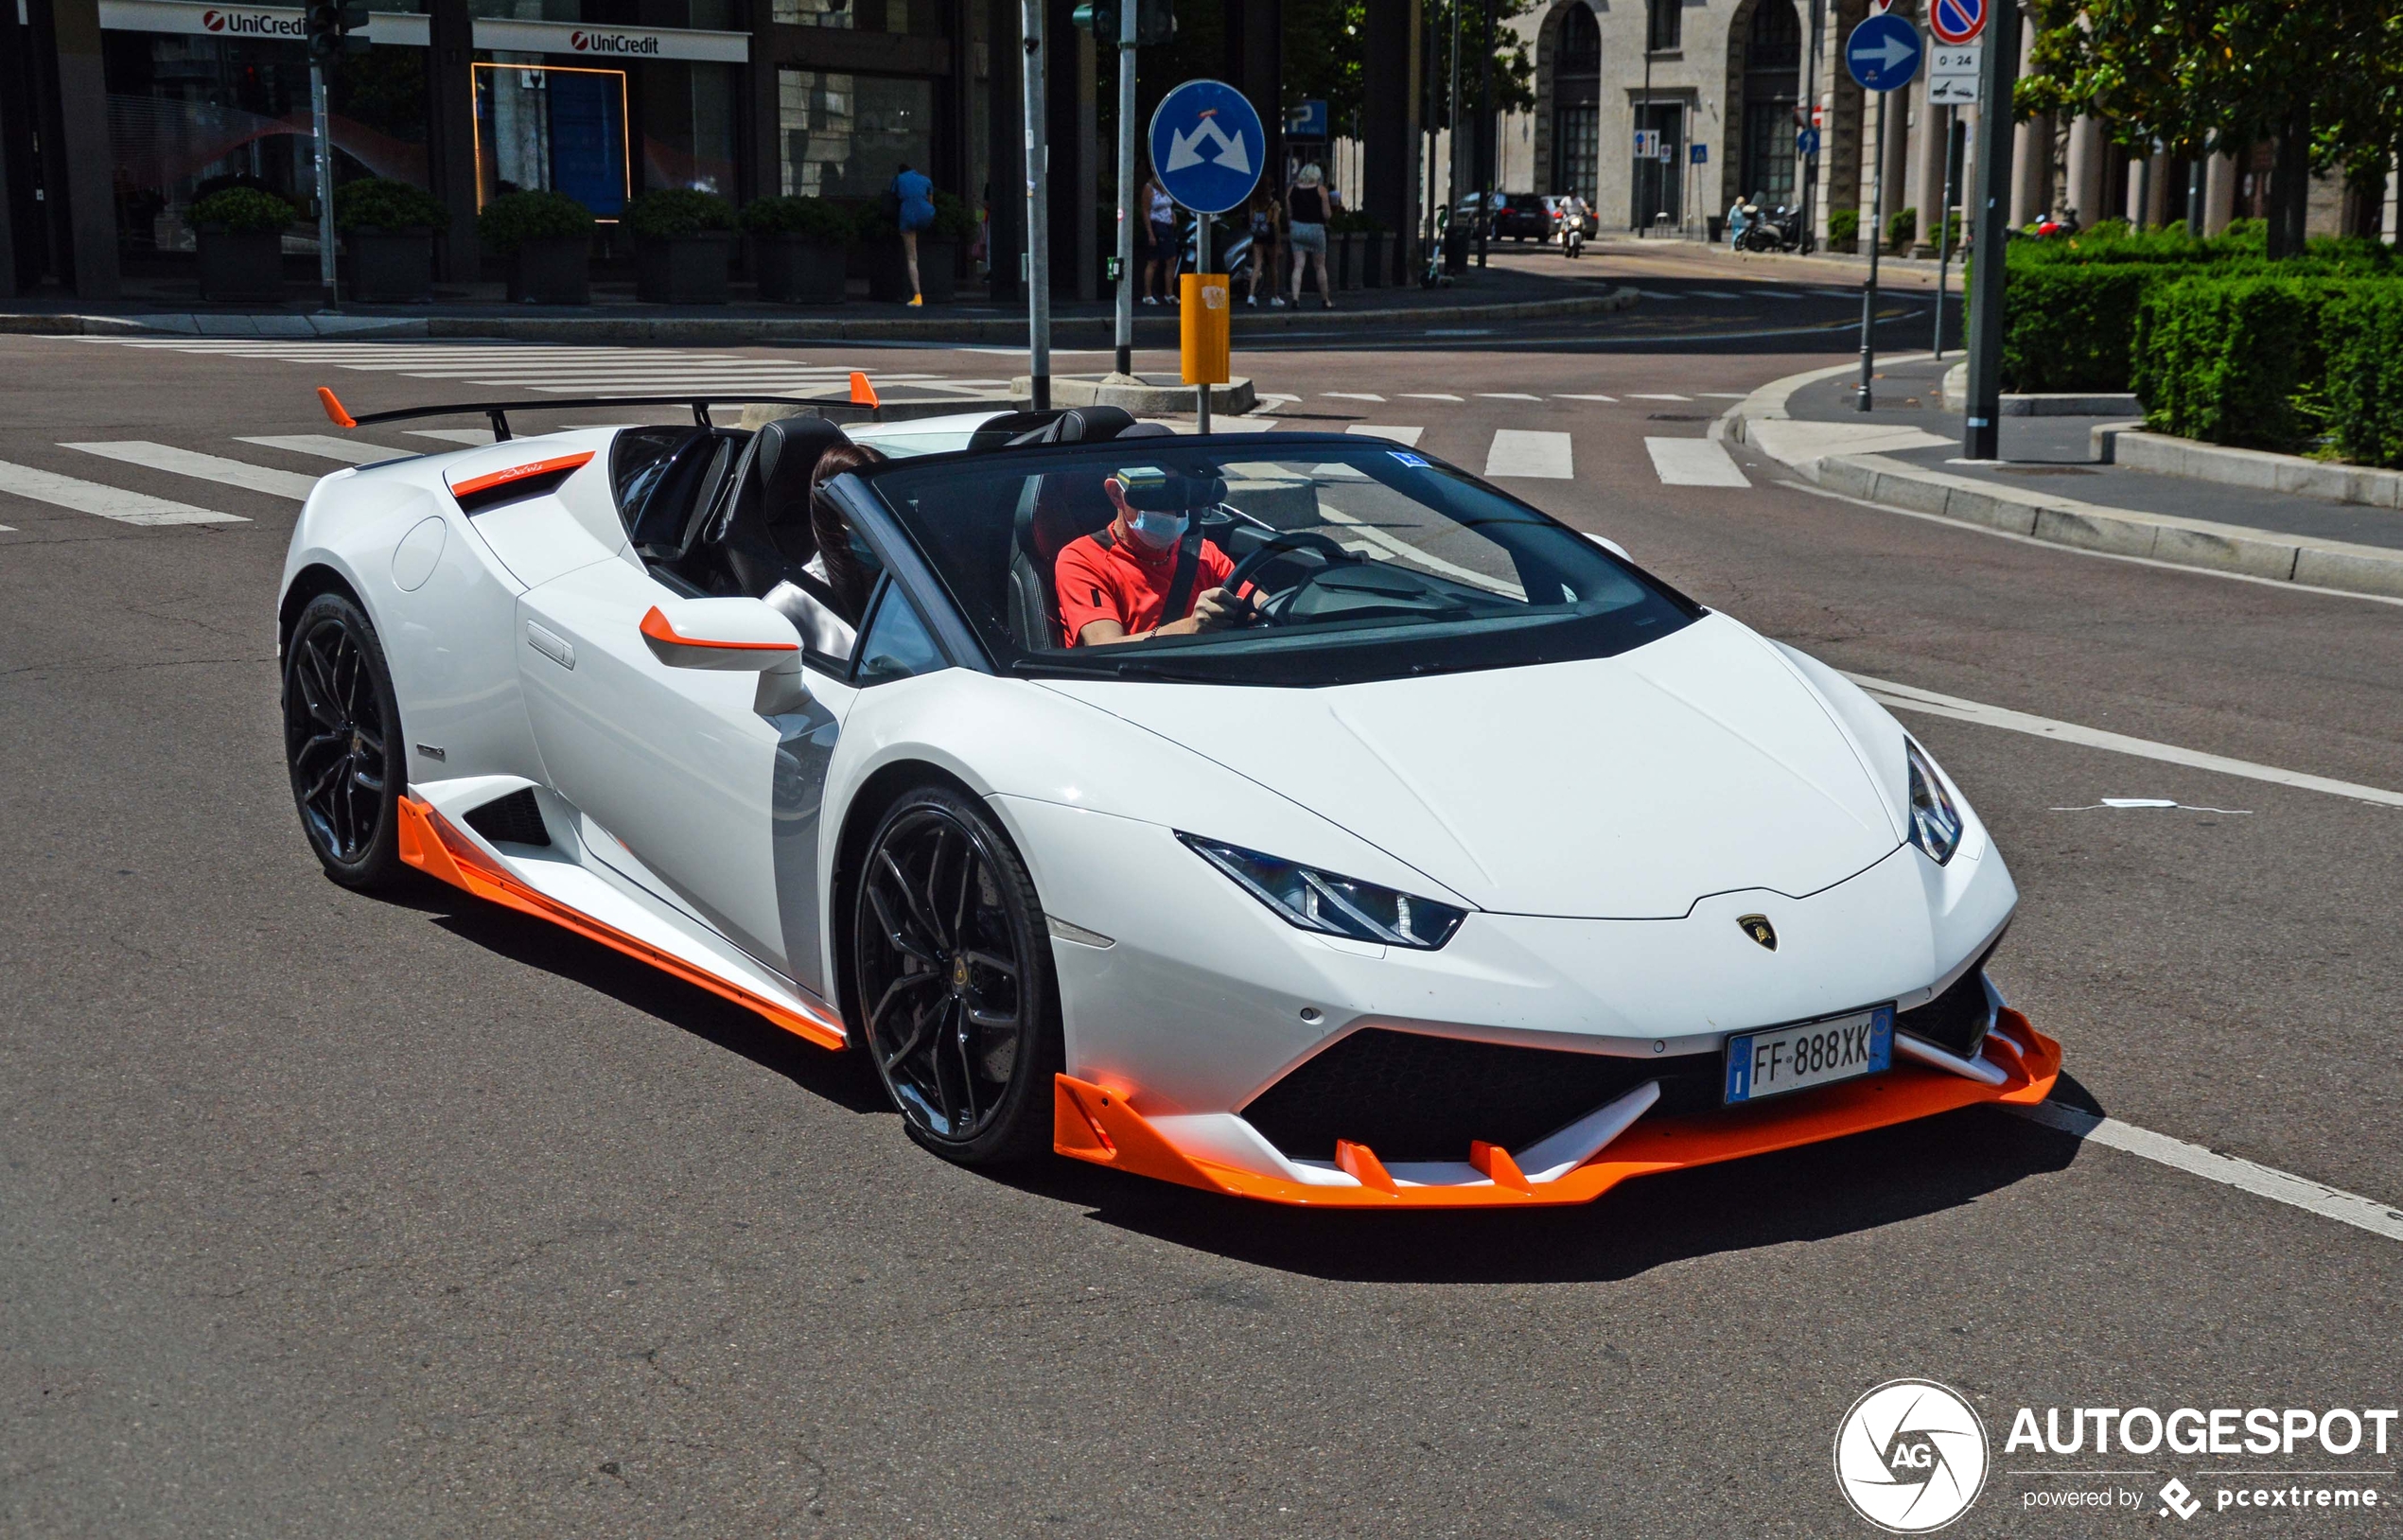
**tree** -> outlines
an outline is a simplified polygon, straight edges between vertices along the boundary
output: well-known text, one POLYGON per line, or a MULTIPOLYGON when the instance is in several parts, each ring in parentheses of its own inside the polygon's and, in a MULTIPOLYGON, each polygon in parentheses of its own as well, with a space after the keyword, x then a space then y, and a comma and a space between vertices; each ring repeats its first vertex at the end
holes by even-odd
POLYGON ((2231 147, 2275 140, 2280 149, 2271 185, 2270 254, 2284 256, 2301 248, 2310 172, 2342 166, 2350 175, 2384 163, 2403 129, 2403 0, 2032 0, 2031 68, 2013 95, 2020 116, 2049 111, 2094 114, 2108 124, 2114 139, 2131 149, 2148 153, 2156 140, 2171 153, 2195 159, 2231 147))

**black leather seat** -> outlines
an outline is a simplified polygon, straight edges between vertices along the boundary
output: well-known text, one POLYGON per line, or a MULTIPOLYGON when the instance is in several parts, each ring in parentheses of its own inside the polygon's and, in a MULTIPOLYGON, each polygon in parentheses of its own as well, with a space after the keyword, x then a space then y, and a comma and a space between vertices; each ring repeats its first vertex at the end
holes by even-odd
POLYGON ((737 468, 722 509, 705 532, 702 542, 708 564, 707 584, 715 591, 763 598, 777 583, 793 579, 816 551, 810 508, 811 477, 824 452, 848 440, 838 426, 815 415, 773 419, 755 433, 737 468))

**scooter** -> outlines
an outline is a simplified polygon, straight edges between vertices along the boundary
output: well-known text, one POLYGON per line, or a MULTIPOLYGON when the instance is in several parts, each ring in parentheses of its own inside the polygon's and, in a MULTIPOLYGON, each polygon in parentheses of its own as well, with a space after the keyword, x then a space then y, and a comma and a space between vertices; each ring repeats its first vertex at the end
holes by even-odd
POLYGON ((1781 205, 1765 213, 1758 205, 1748 204, 1743 209, 1748 224, 1738 239, 1738 249, 1745 252, 1790 253, 1798 249, 1801 238, 1801 218, 1799 209, 1781 205))
POLYGON ((1563 219, 1561 222, 1560 239, 1565 256, 1570 259, 1581 258, 1587 234, 1587 219, 1582 213, 1563 219))
POLYGON ((1450 287, 1453 282, 1452 276, 1445 271, 1446 252, 1452 213, 1448 207, 1437 207, 1434 219, 1433 237, 1429 245, 1426 265, 1420 281, 1422 288, 1450 287))

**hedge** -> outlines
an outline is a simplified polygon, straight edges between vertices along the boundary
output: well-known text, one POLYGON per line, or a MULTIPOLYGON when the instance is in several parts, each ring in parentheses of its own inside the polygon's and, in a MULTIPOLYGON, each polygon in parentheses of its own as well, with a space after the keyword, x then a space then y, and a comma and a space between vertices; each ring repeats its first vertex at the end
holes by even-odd
POLYGON ((623 216, 625 227, 640 239, 670 239, 734 230, 738 224, 734 205, 717 194, 688 188, 664 188, 641 193, 627 204, 623 216))
POLYGON ((514 254, 526 241, 589 237, 593 227, 592 215, 579 202, 563 193, 544 189, 503 193, 484 204, 478 220, 479 239, 486 249, 500 254, 514 254))
POLYGON ((280 231, 303 216, 294 204, 278 194, 245 185, 232 185, 192 202, 186 213, 187 221, 195 228, 213 228, 234 233, 258 233, 280 231))
POLYGON ((851 209, 823 198, 796 196, 771 196, 753 201, 743 208, 741 219, 743 228, 753 235, 793 235, 821 245, 847 246, 854 237, 858 221, 851 209))
POLYGON ((447 206, 409 183, 368 177, 338 186, 333 199, 335 227, 344 234, 364 231, 446 230, 452 219, 447 206))
POLYGON ((2343 280, 2250 273, 2239 276, 2195 275, 2163 287, 2149 298, 2138 320, 2134 384, 2148 410, 2147 423, 2153 430, 2217 443, 2291 452, 2309 446, 2323 428, 2326 356, 2321 341, 2324 309, 2354 285, 2343 280))
POLYGON ((2329 421, 2330 446, 2347 462, 2403 469, 2403 282, 2355 286, 2328 302, 2320 311, 2321 335, 2327 359, 2324 403, 2329 421))

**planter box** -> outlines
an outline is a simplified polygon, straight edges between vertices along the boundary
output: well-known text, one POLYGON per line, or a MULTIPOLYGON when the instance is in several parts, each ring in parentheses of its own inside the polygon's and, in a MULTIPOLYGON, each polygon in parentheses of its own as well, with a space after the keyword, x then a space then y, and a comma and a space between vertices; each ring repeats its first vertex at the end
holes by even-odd
POLYGON ((709 232, 689 236, 635 239, 637 299, 648 303, 678 305, 721 305, 727 303, 732 236, 728 232, 709 232))
POLYGON ((343 237, 348 262, 346 297, 364 303, 427 303, 432 299, 433 271, 433 231, 424 228, 399 230, 357 229, 343 237))
MULTIPOLYGON (((918 239, 922 297, 928 305, 952 302, 956 294, 955 276, 958 249, 956 242, 934 239, 922 233, 918 239)), ((905 259, 900 237, 896 235, 870 247, 868 271, 871 300, 904 303, 911 297, 905 259)))
POLYGON ((198 263, 202 299, 215 303, 280 303, 284 290, 281 231, 237 232, 204 225, 197 231, 198 263))
POLYGON ((1394 239, 1391 232, 1375 232, 1359 236, 1364 254, 1362 264, 1362 279, 1365 287, 1379 288, 1391 286, 1396 281, 1393 271, 1394 239))
POLYGON ((1340 291, 1357 289, 1362 286, 1359 265, 1363 254, 1363 243, 1357 233, 1331 233, 1328 236, 1328 270, 1334 288, 1340 291))
POLYGON ((797 304, 838 304, 846 301, 847 250, 843 245, 816 243, 799 236, 785 234, 753 236, 752 259, 761 299, 772 302, 797 304))
POLYGON ((510 302, 553 305, 588 305, 590 300, 589 264, 590 241, 586 236, 526 241, 509 255, 507 296, 510 302))

